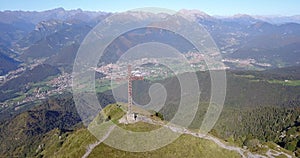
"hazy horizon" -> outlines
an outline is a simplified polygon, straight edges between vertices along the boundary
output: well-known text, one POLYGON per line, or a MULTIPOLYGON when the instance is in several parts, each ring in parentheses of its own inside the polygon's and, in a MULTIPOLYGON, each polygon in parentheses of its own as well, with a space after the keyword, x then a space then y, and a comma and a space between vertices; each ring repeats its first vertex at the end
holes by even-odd
MULTIPOLYGON (((174 11, 188 10, 191 11, 198 11, 206 14, 213 17, 218 17, 222 18, 238 16, 248 15, 254 17, 265 17, 269 18, 276 17, 289 17, 300 16, 300 12, 299 14, 287 15, 275 14, 265 15, 255 14, 239 13, 234 14, 230 15, 228 15, 210 14, 202 10, 197 9, 193 9, 181 8, 183 9, 175 10, 174 11)), ((108 11, 98 10, 88 10, 80 8, 67 9, 63 7, 54 7, 56 8, 52 8, 43 10, 0 10, 0 12, 19 12, 17 11, 26 12, 42 12, 54 10, 59 9, 63 9, 66 11, 72 11, 79 10, 89 12, 95 12, 112 13, 117 13, 119 12, 118 11, 112 12, 108 11)), ((120 12, 124 12, 123 11, 119 11, 120 12)), ((128 11, 130 10, 125 10, 128 11)), ((154 6, 153 8, 155 8, 154 6)), ((137 9, 136 7, 135 9, 137 9)), ((164 9, 163 7, 162 9, 164 9)))
POLYGON ((168 0, 164 1, 160 1, 156 0, 148 1, 143 0, 139 1, 135 1, 131 0, 125 1, 118 0, 112 1, 98 1, 94 0, 84 1, 74 1, 48 0, 43 1, 33 0, 24 1, 22 0, 13 0, 8 2, 3 0, 0 0, 1 4, 0 11, 42 11, 51 10, 57 8, 63 8, 66 10, 73 10, 80 9, 85 11, 89 11, 116 12, 121 12, 137 8, 152 7, 164 8, 173 10, 178 11, 182 9, 193 10, 198 10, 204 12, 209 15, 216 16, 231 16, 241 14, 245 14, 255 16, 289 16, 300 15, 300 11, 298 6, 300 6, 300 1, 291 0, 285 1, 260 1, 256 0, 252 1, 228 1, 224 2, 219 0, 209 1, 198 1, 194 0, 180 1, 172 1, 168 0))

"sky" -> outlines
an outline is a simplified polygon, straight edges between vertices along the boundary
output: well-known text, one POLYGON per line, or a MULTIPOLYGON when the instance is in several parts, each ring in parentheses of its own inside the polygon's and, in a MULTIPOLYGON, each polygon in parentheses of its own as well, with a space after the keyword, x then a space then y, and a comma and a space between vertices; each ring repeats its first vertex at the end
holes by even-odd
POLYGON ((39 11, 52 9, 62 7, 67 10, 80 8, 84 10, 98 11, 113 12, 119 12, 126 11, 131 9, 147 7, 157 7, 169 9, 176 11, 182 9, 196 9, 204 12, 210 15, 215 15, 228 16, 238 14, 261 15, 280 15, 285 16, 296 15, 300 15, 300 0, 0 0, 0 11, 9 10, 39 11))

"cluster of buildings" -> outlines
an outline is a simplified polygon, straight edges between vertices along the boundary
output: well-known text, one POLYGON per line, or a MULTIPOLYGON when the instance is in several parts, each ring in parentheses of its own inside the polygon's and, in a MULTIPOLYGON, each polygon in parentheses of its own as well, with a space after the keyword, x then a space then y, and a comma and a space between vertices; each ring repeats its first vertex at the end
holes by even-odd
POLYGON ((189 68, 193 68, 201 71, 202 70, 206 70, 207 68, 205 63, 203 54, 193 52, 189 52, 185 54, 184 55, 187 60, 187 63, 183 63, 181 62, 186 62, 179 59, 175 59, 174 57, 156 58, 142 58, 138 60, 131 61, 130 63, 127 61, 112 63, 99 67, 93 69, 98 72, 102 73, 106 75, 103 79, 114 80, 120 78, 125 78, 127 75, 127 67, 128 65, 132 65, 133 69, 131 73, 135 76, 140 76, 152 78, 161 77, 168 77, 172 76, 173 73, 174 75, 174 71, 177 71, 184 72, 187 64, 189 68))
POLYGON ((157 59, 149 58, 143 58, 140 60, 136 60, 129 63, 127 62, 120 62, 108 64, 97 68, 94 68, 95 71, 105 74, 105 77, 101 79, 114 80, 116 80, 126 78, 128 74, 128 65, 131 65, 133 69, 132 69, 131 73, 135 76, 152 77, 166 76, 166 77, 172 72, 166 68, 168 67, 163 67, 157 59))
POLYGON ((1 103, 0 101, 0 108, 4 108, 8 107, 8 104, 4 103, 1 103))
MULTIPOLYGON (((133 76, 142 76, 149 79, 170 77, 175 75, 175 73, 181 72, 185 72, 189 69, 194 69, 202 71, 207 70, 207 66, 206 66, 203 54, 193 52, 189 52, 184 55, 188 62, 183 64, 180 60, 181 59, 177 60, 173 57, 157 58, 142 58, 137 60, 125 61, 120 61, 116 63, 112 63, 98 67, 92 68, 92 69, 105 75, 101 80, 126 80, 128 73, 128 65, 132 66, 131 72, 133 76)), ((55 94, 60 94, 67 90, 71 89, 72 83, 72 75, 68 73, 64 73, 52 79, 45 84, 35 88, 36 89, 25 95, 26 97, 14 104, 20 105, 26 102, 34 101, 40 99, 44 99, 48 96, 55 94)), ((237 63, 245 65, 253 64, 254 63, 259 64, 253 59, 247 59, 243 60, 235 59, 224 59, 221 61, 226 62, 237 63)), ((22 67, 12 72, 3 77, 0 76, 0 82, 5 82, 5 80, 10 79, 17 76, 26 70, 22 67)), ((8 105, 1 102, 0 107, 4 107, 8 105)), ((36 65, 31 65, 32 68, 36 65)))
POLYGON ((45 84, 35 88, 31 91, 30 91, 23 95, 25 97, 17 101, 10 101, 5 103, 1 103, 0 106, 0 108, 4 108, 11 104, 17 106, 17 107, 15 109, 16 111, 19 107, 18 106, 19 105, 29 102, 46 99, 49 96, 56 94, 61 94, 65 91, 69 89, 71 86, 72 81, 71 74, 65 73, 63 73, 63 74, 59 76, 52 79, 45 84))
POLYGON ((33 64, 25 65, 21 65, 18 69, 14 70, 13 70, 9 72, 5 75, 4 76, 0 76, 0 84, 4 83, 5 82, 14 78, 16 78, 22 74, 25 70, 30 69, 30 70, 39 65, 42 64, 45 59, 36 59, 33 64))
POLYGON ((71 74, 67 73, 63 73, 63 74, 51 80, 46 84, 51 87, 52 87, 50 91, 49 90, 50 94, 60 93, 60 94, 65 90, 66 90, 71 87, 72 83, 72 78, 71 74))
POLYGON ((0 76, 0 84, 1 84, 7 81, 8 80, 10 80, 17 77, 23 72, 27 69, 25 67, 21 67, 17 69, 9 72, 9 73, 3 76, 0 76))

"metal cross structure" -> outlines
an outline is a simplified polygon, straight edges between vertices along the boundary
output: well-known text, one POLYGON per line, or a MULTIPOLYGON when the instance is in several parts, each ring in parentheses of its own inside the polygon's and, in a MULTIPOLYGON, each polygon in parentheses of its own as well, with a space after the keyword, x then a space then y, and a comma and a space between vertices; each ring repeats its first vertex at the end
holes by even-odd
POLYGON ((127 70, 127 77, 125 78, 117 78, 116 81, 122 81, 127 80, 128 84, 128 114, 131 114, 132 110, 133 101, 132 96, 133 92, 132 94, 132 81, 135 80, 144 80, 144 77, 142 76, 134 76, 132 73, 132 69, 131 65, 128 65, 127 70))
POLYGON ((132 83, 133 80, 144 80, 144 77, 142 76, 136 76, 132 75, 132 70, 131 65, 128 65, 128 73, 127 71, 128 75, 127 77, 128 85, 128 112, 130 115, 132 111, 131 107, 132 108, 132 83))

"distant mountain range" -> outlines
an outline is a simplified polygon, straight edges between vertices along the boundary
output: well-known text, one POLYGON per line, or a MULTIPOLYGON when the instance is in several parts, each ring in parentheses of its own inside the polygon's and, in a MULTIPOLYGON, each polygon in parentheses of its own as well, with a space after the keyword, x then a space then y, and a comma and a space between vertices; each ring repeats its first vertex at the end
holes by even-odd
MULTIPOLYGON (((65 10, 61 8, 39 12, 19 11, 4 11, 0 12, 0 45, 4 49, 10 50, 7 56, 17 59, 25 63, 33 59, 48 58, 45 62, 57 65, 71 66, 75 57, 78 47, 89 31, 99 22, 114 13, 97 12, 77 10, 65 10)), ((300 16, 292 16, 288 17, 276 16, 271 17, 267 16, 236 15, 229 17, 211 16, 203 12, 196 10, 181 10, 180 13, 192 18, 197 22, 203 25, 209 32, 215 41, 221 52, 224 58, 242 60, 253 59, 258 62, 270 64, 273 67, 282 67, 296 65, 300 63, 300 16)), ((118 43, 124 48, 117 48, 121 50, 126 50, 126 43, 118 43)), ((12 59, 0 57, 3 61, 12 59)), ((237 68, 230 63, 227 64, 232 68, 237 68)), ((150 16, 161 16, 159 14, 150 16)), ((153 37, 146 37, 150 40, 153 37)), ((111 53, 117 50, 110 50, 111 53)))

